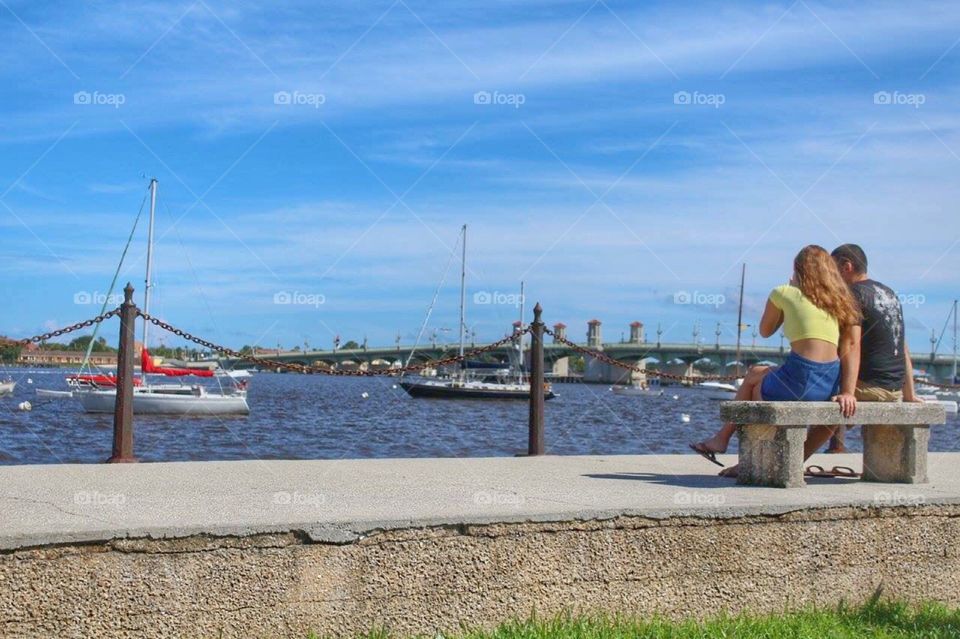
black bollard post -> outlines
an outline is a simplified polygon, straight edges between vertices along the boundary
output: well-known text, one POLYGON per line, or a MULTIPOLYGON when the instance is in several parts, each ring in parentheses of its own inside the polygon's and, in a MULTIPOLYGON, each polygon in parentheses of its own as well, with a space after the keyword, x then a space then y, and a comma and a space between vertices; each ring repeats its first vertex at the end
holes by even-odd
POLYGON ((542 307, 538 302, 534 308, 534 320, 531 327, 530 388, 529 421, 529 433, 528 456, 545 455, 545 436, 544 415, 545 393, 543 340, 544 332, 544 324, 541 319, 542 307))
POLYGON ((125 298, 120 311, 120 339, 119 343, 113 443, 112 455, 106 463, 129 463, 137 461, 133 453, 133 382, 135 339, 135 323, 137 316, 137 309, 133 299, 134 290, 129 282, 124 289, 125 298))

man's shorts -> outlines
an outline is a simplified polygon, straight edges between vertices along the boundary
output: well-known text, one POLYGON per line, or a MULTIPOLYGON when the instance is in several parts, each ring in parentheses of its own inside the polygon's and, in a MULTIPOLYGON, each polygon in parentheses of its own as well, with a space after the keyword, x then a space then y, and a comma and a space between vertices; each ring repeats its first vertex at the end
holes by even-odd
POLYGON ((875 402, 902 402, 902 390, 893 391, 874 386, 867 385, 858 380, 855 392, 856 401, 875 402))

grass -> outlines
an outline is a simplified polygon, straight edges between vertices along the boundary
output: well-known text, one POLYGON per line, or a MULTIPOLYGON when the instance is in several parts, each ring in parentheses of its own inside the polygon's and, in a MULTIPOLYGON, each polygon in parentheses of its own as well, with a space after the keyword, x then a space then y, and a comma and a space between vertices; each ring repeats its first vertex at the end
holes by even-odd
MULTIPOLYGON (((859 639, 864 638, 897 639, 901 638, 960 639, 960 610, 951 610, 941 605, 931 604, 915 607, 893 602, 878 602, 857 608, 843 607, 785 614, 759 616, 745 615, 716 617, 703 622, 690 621, 676 622, 661 619, 641 620, 627 618, 562 616, 547 620, 536 619, 508 622, 491 631, 465 630, 447 637, 462 639, 754 639, 859 639)), ((383 631, 369 633, 365 639, 397 639, 396 635, 383 631)))

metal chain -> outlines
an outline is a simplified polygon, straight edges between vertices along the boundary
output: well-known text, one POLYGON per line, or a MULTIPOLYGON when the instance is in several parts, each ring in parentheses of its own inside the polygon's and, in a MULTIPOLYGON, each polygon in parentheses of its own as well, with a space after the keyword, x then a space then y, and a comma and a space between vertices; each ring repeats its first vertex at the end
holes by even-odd
POLYGON ((13 340, 12 343, 23 345, 27 345, 31 343, 38 343, 82 329, 91 327, 119 314, 120 309, 119 307, 95 317, 63 328, 43 334, 18 340, 13 340))
POLYGON ((229 357, 258 364, 270 368, 276 368, 303 373, 316 373, 337 376, 384 376, 405 373, 420 372, 425 369, 452 364, 495 350, 529 332, 529 328, 482 347, 465 352, 463 356, 458 355, 397 368, 369 370, 335 370, 279 361, 242 353, 200 338, 138 310, 138 315, 155 326, 210 350, 229 357))
POLYGON ((688 376, 668 373, 655 370, 649 370, 625 363, 599 351, 581 346, 558 335, 549 329, 544 328, 544 333, 551 336, 556 341, 570 348, 581 355, 586 355, 615 367, 667 380, 681 382, 688 381, 692 382, 713 381, 735 381, 740 377, 736 375, 716 375, 688 376))

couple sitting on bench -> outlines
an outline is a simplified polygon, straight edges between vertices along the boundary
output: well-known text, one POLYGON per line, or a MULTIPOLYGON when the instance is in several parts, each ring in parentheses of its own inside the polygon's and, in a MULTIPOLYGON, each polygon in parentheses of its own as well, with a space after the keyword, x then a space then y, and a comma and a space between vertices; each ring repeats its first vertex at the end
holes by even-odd
MULTIPOLYGON (((902 309, 898 297, 891 289, 867 277, 867 255, 856 244, 843 244, 830 254, 822 247, 811 245, 803 248, 795 258, 792 280, 771 292, 759 326, 759 335, 770 337, 781 327, 791 346, 790 353, 780 367, 754 366, 749 370, 734 399, 743 401, 837 401, 844 417, 855 415, 857 401, 918 401, 914 392, 911 361, 905 341, 902 309)), ((725 452, 737 426, 727 423, 709 439, 690 445, 693 450, 715 464, 722 466, 715 455, 725 452)), ((804 460, 813 454, 843 426, 812 426, 809 431, 804 446, 804 460)), ((738 468, 733 466, 720 471, 723 476, 736 477, 738 468)))

